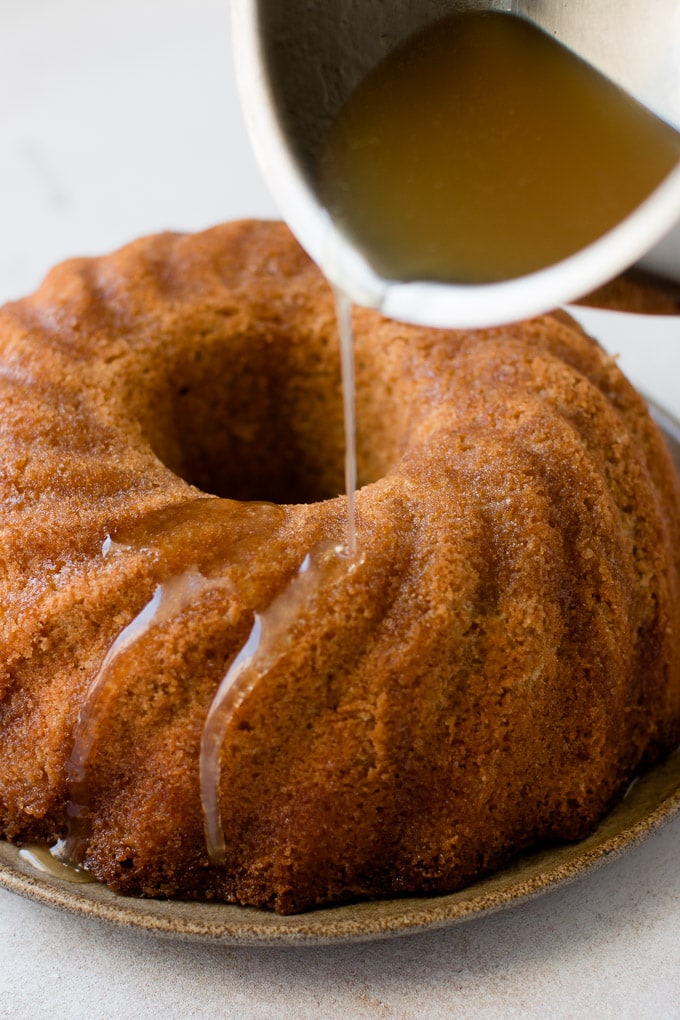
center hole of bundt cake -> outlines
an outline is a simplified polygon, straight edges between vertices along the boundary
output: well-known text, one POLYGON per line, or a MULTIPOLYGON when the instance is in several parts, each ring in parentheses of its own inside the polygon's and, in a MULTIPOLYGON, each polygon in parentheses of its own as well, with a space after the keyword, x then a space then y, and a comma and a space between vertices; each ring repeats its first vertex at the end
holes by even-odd
MULTIPOLYGON (((199 344, 179 345, 164 376, 163 390, 153 401, 155 411, 148 425, 155 454, 178 475, 207 493, 237 500, 261 500, 279 503, 311 503, 344 493, 344 431, 337 335, 330 334, 307 343, 301 338, 249 335, 226 337, 216 330, 201 336, 199 344)), ((392 458, 392 450, 372 448, 370 395, 376 380, 359 371, 357 404, 360 486, 381 476, 392 458)))

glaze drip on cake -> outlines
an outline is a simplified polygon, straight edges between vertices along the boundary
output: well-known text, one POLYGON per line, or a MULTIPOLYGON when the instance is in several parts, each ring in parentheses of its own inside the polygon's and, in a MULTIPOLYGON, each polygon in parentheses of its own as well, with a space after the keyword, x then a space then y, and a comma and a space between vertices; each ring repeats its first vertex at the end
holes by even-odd
POLYGON ((316 614, 320 591, 343 582, 365 562, 356 552, 351 556, 345 547, 328 540, 316 544, 306 556, 297 575, 261 614, 257 614, 248 640, 238 654, 221 683, 210 707, 202 735, 200 764, 201 798, 205 822, 206 844, 211 863, 222 865, 227 861, 219 795, 221 771, 220 758, 226 732, 237 710, 257 683, 265 677, 289 668, 287 660, 295 654, 295 647, 316 614))

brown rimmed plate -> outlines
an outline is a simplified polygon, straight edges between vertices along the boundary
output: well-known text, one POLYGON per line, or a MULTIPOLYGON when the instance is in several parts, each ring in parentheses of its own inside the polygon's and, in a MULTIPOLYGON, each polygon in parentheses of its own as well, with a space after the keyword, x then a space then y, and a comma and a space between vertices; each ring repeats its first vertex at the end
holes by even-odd
MULTIPOLYGON (((680 812, 680 748, 663 763, 635 781, 624 798, 590 837, 576 844, 563 845, 521 857, 514 864, 458 892, 430 898, 410 898, 354 904, 285 917, 239 906, 120 897, 99 883, 76 884, 34 869, 13 845, 0 841, 0 886, 34 900, 71 913, 176 938, 247 945, 316 944, 374 939, 437 928, 500 910, 560 886, 595 869, 654 832, 680 812)), ((680 426, 659 409, 652 408, 680 471, 680 426)))

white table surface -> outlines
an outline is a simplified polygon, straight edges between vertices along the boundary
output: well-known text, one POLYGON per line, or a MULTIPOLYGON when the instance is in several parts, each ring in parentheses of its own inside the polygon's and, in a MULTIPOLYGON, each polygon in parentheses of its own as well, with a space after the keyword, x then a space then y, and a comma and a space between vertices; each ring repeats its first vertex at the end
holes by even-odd
MULTIPOLYGON (((0 890, 0 1017, 142 1018, 163 1017, 397 1017, 680 1018, 680 822, 679 818, 626 856, 565 888, 502 913, 437 932, 359 946, 258 949, 172 942, 63 914, 0 890)), ((244 215, 277 214, 252 158, 242 124, 232 75, 227 0, 0 0, 0 302, 32 290, 53 263, 70 255, 105 252, 141 234, 167 228, 192 230, 244 215)), ((680 327, 662 332, 642 320, 628 335, 608 340, 633 378, 680 417, 680 327)))

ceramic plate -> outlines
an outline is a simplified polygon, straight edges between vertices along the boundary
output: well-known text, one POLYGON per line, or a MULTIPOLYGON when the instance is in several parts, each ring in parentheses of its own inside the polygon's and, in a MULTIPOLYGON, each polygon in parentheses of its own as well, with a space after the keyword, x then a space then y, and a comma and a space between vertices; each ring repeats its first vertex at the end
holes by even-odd
MULTIPOLYGON (((137 899, 118 896, 100 883, 75 884, 36 870, 31 864, 21 858, 17 848, 0 840, 0 886, 58 909, 176 938, 253 945, 324 943, 365 940, 441 927, 499 910, 553 889, 598 867, 651 834, 680 812, 680 748, 667 761, 634 782, 625 797, 591 836, 580 843, 564 845, 521 857, 512 865, 456 893, 444 896, 360 903, 285 917, 232 905, 137 899)), ((660 410, 653 408, 680 471, 680 427, 660 410)))

